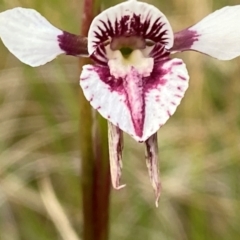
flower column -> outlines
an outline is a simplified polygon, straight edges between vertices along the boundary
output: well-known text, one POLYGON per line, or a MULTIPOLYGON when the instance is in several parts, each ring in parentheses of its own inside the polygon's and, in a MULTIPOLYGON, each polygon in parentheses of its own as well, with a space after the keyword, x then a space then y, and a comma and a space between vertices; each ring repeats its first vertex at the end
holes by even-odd
MULTIPOLYGON (((110 188, 110 176, 108 152, 107 127, 107 123, 98 113, 93 110, 84 96, 81 89, 80 91, 79 98, 80 114, 79 137, 81 164, 82 203, 83 213, 83 240, 107 240, 108 238, 109 204, 110 188)), ((87 36, 89 27, 93 19, 99 8, 99 2, 92 0, 84 0, 83 12, 81 20, 81 35, 87 36)), ((80 59, 80 70, 82 66, 89 63, 89 59, 80 59)))

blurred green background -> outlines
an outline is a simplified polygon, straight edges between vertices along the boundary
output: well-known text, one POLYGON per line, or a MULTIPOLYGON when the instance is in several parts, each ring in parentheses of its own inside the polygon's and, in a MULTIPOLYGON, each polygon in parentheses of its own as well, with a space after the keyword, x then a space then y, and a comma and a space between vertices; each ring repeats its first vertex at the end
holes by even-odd
MULTIPOLYGON (((153 191, 148 176, 144 156, 144 147, 125 135, 124 163, 122 182, 128 186, 120 191, 112 191, 111 199, 110 240, 156 240, 160 239, 179 240, 236 240, 240 238, 240 58, 227 62, 219 61, 194 52, 186 52, 176 56, 185 60, 190 76, 190 86, 182 103, 175 114, 159 132, 160 165, 163 188, 159 208, 155 208, 153 191)), ((20 63, 0 42, 0 240, 58 240, 80 240, 82 232, 82 218, 80 180, 80 162, 78 150, 78 121, 79 117, 78 96, 80 90, 78 81, 79 77, 78 59, 68 56, 61 56, 56 60, 42 67, 32 68, 20 63)), ((82 4, 80 0, 0 0, 0 11, 19 6, 36 9, 57 27, 75 33, 79 33, 82 4)), ((226 5, 240 4, 239 0, 160 0, 151 2, 167 15, 175 32, 191 25, 213 11, 226 5)), ((106 1, 106 7, 117 3, 116 1, 106 1)))

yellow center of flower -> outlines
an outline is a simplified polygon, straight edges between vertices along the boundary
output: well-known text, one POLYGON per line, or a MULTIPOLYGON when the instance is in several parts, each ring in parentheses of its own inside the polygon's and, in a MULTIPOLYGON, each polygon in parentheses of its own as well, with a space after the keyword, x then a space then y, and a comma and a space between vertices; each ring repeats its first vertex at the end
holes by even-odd
POLYGON ((113 51, 112 50, 110 54, 108 54, 109 59, 108 64, 110 70, 111 76, 112 74, 115 78, 119 78, 119 77, 123 78, 134 68, 138 73, 144 77, 149 77, 153 69, 154 62, 153 58, 149 58, 144 56, 142 52, 143 51, 136 49, 138 50, 134 50, 129 54, 125 55, 124 56, 120 50, 113 51))

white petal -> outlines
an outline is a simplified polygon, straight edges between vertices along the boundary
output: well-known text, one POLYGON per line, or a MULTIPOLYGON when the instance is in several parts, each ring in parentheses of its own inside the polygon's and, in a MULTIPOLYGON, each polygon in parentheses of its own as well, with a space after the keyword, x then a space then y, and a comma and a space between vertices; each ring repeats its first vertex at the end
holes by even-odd
POLYGON ((139 90, 142 89, 140 92, 136 93, 138 98, 142 97, 144 102, 139 102, 134 106, 135 97, 132 101, 133 96, 129 98, 129 94, 124 87, 121 79, 119 81, 110 75, 109 69, 106 67, 88 65, 84 66, 80 79, 80 83, 86 98, 94 108, 98 110, 100 114, 122 130, 128 133, 137 141, 145 141, 157 131, 169 118, 173 114, 180 103, 188 86, 188 73, 182 60, 176 59, 157 63, 151 76, 143 79, 144 85, 139 84, 139 90))
POLYGON ((173 59, 164 62, 158 65, 157 69, 155 69, 155 78, 153 83, 149 82, 148 85, 148 89, 145 95, 145 105, 146 103, 145 111, 144 134, 148 137, 152 135, 164 124, 165 124, 169 117, 173 115, 181 101, 188 87, 188 82, 189 78, 187 70, 185 65, 182 60, 178 59, 173 59))
POLYGON ((180 32, 175 34, 175 42, 172 51, 195 50, 206 54, 221 60, 229 60, 234 58, 240 55, 240 5, 234 6, 225 7, 219 10, 218 10, 204 18, 199 22, 191 27, 180 32))
POLYGON ((98 45, 105 42, 110 41, 115 37, 119 37, 123 36, 127 37, 136 36, 141 37, 144 39, 149 39, 155 42, 160 42, 166 45, 167 48, 171 48, 173 44, 173 34, 172 29, 167 19, 164 14, 155 7, 149 4, 132 0, 130 0, 119 4, 104 11, 94 18, 89 30, 88 37, 89 42, 88 49, 90 55, 93 53, 98 45))
POLYGON ((54 59, 58 55, 65 52, 59 47, 58 36, 63 34, 63 31, 56 28, 52 25, 42 16, 36 11, 32 9, 16 8, 0 13, 0 36, 3 42, 8 49, 13 54, 23 62, 31 66, 37 66, 42 65, 54 59))
MULTIPOLYGON (((100 71, 98 74, 98 70, 101 71, 104 69, 96 66, 90 65, 84 65, 83 68, 82 73, 80 77, 80 85, 87 100, 89 101, 93 108, 97 109, 102 116, 107 119, 116 126, 133 136, 135 133, 130 114, 128 108, 125 103, 125 96, 120 94, 116 91, 112 91, 109 86, 109 85, 102 81, 100 77, 100 71)), ((106 73, 106 78, 108 77, 108 73, 106 73)), ((106 68, 106 72, 109 70, 106 68)))

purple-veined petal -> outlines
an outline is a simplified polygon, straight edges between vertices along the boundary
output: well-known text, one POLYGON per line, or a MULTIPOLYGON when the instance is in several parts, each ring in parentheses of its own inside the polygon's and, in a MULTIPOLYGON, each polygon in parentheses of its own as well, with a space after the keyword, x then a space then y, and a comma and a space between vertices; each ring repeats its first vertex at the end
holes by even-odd
MULTIPOLYGON (((155 7, 149 4, 141 2, 138 2, 134 0, 130 0, 119 4, 104 11, 95 18, 94 19, 90 27, 88 38, 89 42, 88 47, 89 54, 91 55, 99 44, 108 43, 112 41, 112 46, 115 45, 114 38, 118 39, 122 37, 129 38, 128 44, 132 45, 132 41, 141 48, 142 39, 148 40, 147 39, 164 44, 167 48, 171 48, 173 44, 173 34, 172 29, 169 23, 164 14, 155 7), (134 37, 139 37, 138 39, 134 39, 134 37)), ((122 39, 121 42, 125 43, 126 39, 122 39)))
POLYGON ((181 100, 188 86, 188 81, 189 77, 184 63, 179 59, 173 59, 167 61, 157 62, 150 76, 144 77, 133 69, 128 77, 124 79, 121 78, 117 79, 112 76, 108 67, 100 66, 84 65, 80 79, 80 83, 86 98, 94 108, 98 110, 101 115, 115 125, 132 136, 136 140, 141 142, 146 140, 156 132, 168 119, 175 111, 181 100))
POLYGON ((159 175, 158 162, 158 148, 157 135, 155 132, 150 138, 146 140, 145 145, 145 152, 146 162, 149 174, 150 179, 155 193, 156 199, 155 203, 157 208, 158 206, 158 201, 160 197, 161 191, 161 184, 159 175))
POLYGON ((112 184, 114 188, 119 190, 120 189, 124 187, 126 185, 120 185, 120 181, 122 164, 122 159, 123 139, 123 135, 121 130, 110 122, 108 120, 108 132, 109 150, 110 168, 111 174, 112 184))
POLYGON ((86 98, 95 109, 105 118, 121 129, 130 134, 134 134, 134 129, 132 123, 130 114, 127 106, 125 103, 125 95, 121 94, 122 88, 121 84, 115 82, 113 77, 110 75, 109 68, 105 67, 89 65, 84 65, 80 78, 80 85, 86 98), (113 89, 108 85, 111 84, 112 88, 113 89))
POLYGON ((174 39, 174 45, 171 51, 173 52, 189 50, 193 50, 201 52, 221 60, 229 60, 234 58, 240 55, 240 5, 236 6, 228 6, 216 11, 202 19, 201 21, 189 28, 179 32, 175 34, 174 39))
POLYGON ((175 59, 170 60, 156 63, 151 76, 149 77, 149 81, 146 82, 145 91, 145 101, 146 103, 144 128, 146 136, 150 136, 156 132, 175 112, 183 97, 188 87, 189 76, 185 65, 181 59, 175 59))
POLYGON ((74 55, 87 54, 87 44, 85 39, 83 38, 60 30, 55 27, 36 11, 32 9, 27 9, 19 7, 0 13, 0 37, 5 45, 9 50, 13 54, 21 61, 33 67, 42 65, 52 60, 57 56, 63 53, 74 55))

